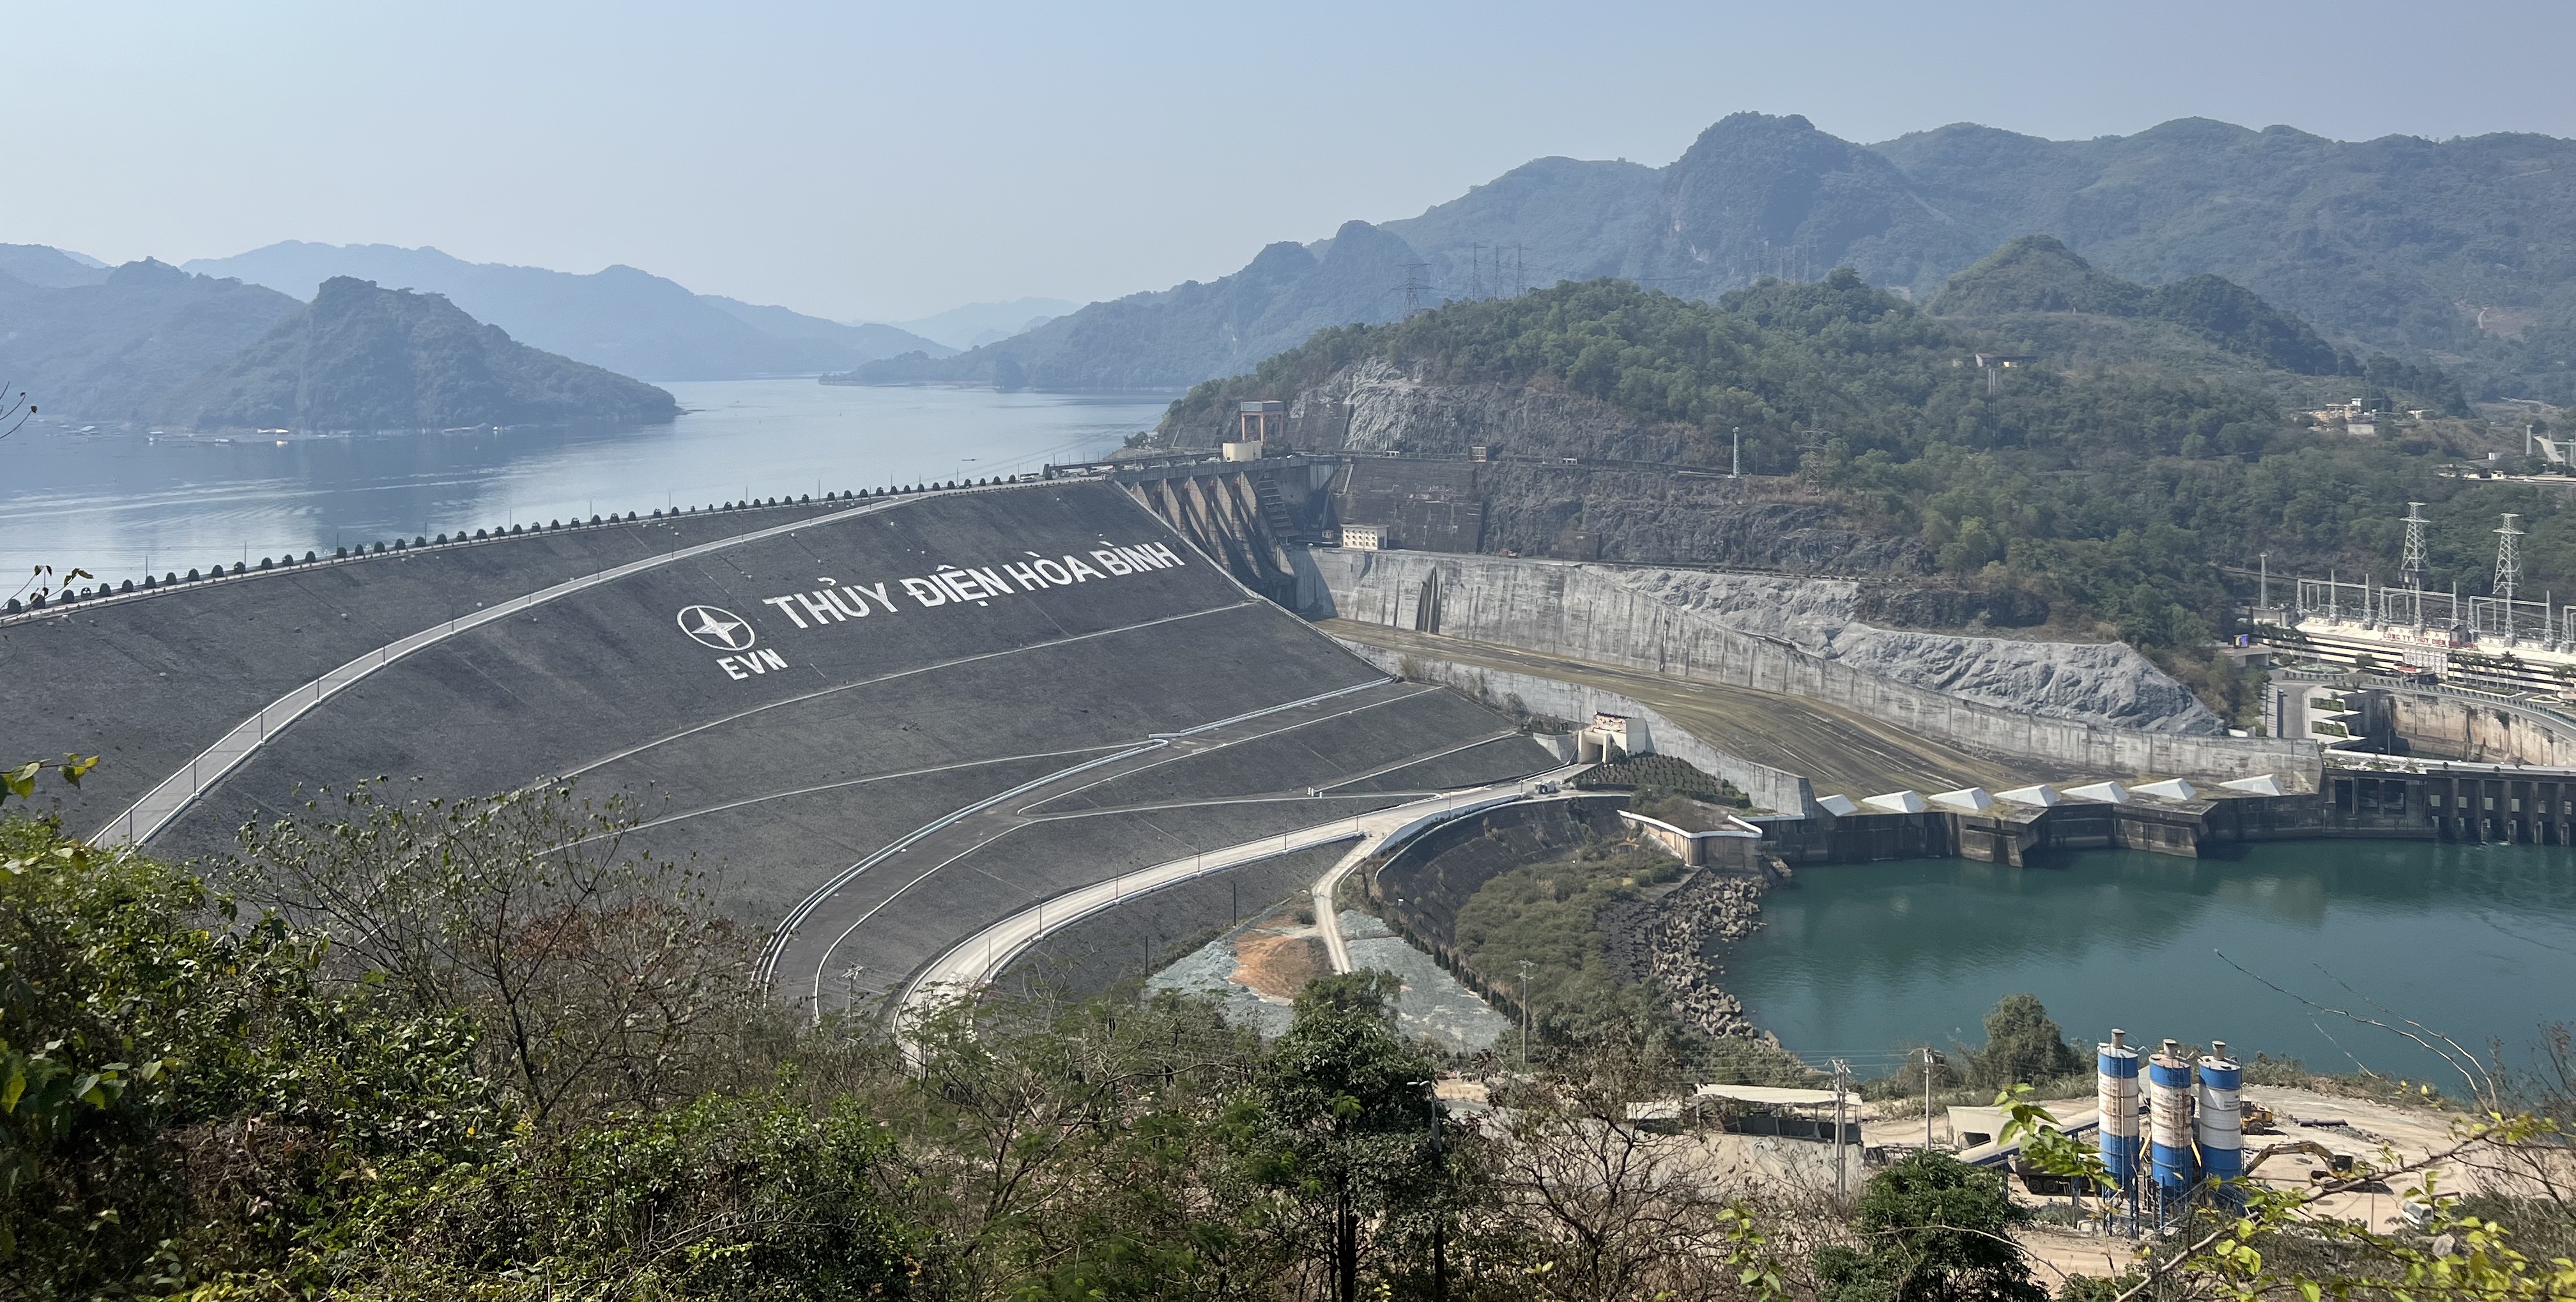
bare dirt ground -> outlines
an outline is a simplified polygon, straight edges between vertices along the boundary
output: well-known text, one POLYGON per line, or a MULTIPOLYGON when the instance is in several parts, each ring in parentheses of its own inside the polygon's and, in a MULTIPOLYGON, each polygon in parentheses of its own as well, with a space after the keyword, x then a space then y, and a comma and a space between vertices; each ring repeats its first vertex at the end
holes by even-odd
POLYGON ((1230 980, 1265 997, 1290 1002, 1309 981, 1329 970, 1323 945, 1312 925, 1299 923, 1285 911, 1238 935, 1233 946, 1238 963, 1230 980))

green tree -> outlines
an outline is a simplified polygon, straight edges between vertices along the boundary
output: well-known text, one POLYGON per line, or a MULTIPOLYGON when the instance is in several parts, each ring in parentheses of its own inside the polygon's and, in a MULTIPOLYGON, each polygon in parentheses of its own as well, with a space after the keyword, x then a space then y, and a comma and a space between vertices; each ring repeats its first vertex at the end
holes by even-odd
POLYGON ((470 1036, 456 1018, 391 1013, 364 991, 334 992, 315 978, 323 940, 269 917, 243 918, 198 879, 131 850, 95 848, 66 837, 50 819, 0 818, 0 1282, 0 1296, 71 1297, 185 1283, 196 1276, 275 1261, 286 1245, 332 1214, 346 1182, 394 1155, 468 1154, 495 1130, 489 1094, 469 1070, 470 1036))
POLYGON ((1823 1302, 2044 1302, 2047 1292, 2033 1279, 2023 1252, 2008 1235, 2030 1215, 2011 1201, 2000 1174, 1976 1170, 1941 1152, 1923 1151, 1904 1158, 1869 1180, 1851 1222, 1861 1246, 1830 1245, 1817 1251, 1814 1263, 1823 1302))
POLYGON ((720 914, 703 874, 627 850, 624 838, 637 816, 621 798, 593 806, 562 786, 479 799, 394 801, 363 785, 309 800, 302 816, 244 828, 230 881, 241 896, 332 938, 328 972, 345 982, 368 982, 419 1013, 462 1013, 476 1022, 479 1063, 538 1124, 581 1120, 618 1106, 668 1106, 728 1081, 738 1054, 723 1051, 757 1023, 778 1015, 750 978, 759 937, 720 914))
POLYGON ((2085 1057, 2066 1038, 2035 995, 2017 992, 2000 999, 1985 1017, 1986 1045, 1968 1054, 1968 1083, 1984 1088, 2005 1088, 2016 1084, 2045 1081, 2084 1071, 2085 1057))
POLYGON ((817 1111, 781 1095, 757 1093, 721 1096, 557 1139, 531 1130, 478 1163, 413 1162, 397 1169, 299 1255, 298 1281, 376 1297, 530 1300, 566 1297, 823 1300, 906 1297, 919 1270, 911 1233, 880 1191, 895 1144, 882 1128, 846 1099, 817 1111))
POLYGON ((1428 1085, 1432 1065, 1395 1035, 1392 1002, 1399 985, 1389 973, 1363 972, 1316 979, 1297 996, 1292 1027, 1275 1043, 1258 1084, 1250 1140, 1255 1178, 1282 1195, 1281 1215, 1313 1260, 1323 1264, 1331 1295, 1341 1302, 1356 1302, 1368 1238, 1385 1235, 1436 1195, 1441 1169, 1430 1144, 1435 1111, 1428 1085))

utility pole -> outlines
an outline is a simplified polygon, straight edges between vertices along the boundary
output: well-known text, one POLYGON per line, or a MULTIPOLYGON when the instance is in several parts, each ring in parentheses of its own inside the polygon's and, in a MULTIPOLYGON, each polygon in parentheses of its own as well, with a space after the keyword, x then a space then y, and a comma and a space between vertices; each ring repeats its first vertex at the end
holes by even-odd
MULTIPOLYGON (((1435 1219, 1433 1251, 1434 1279, 1434 1302, 1446 1302, 1446 1288, 1445 1233, 1446 1216, 1444 1207, 1435 1219)), ((1431 1149, 1435 1168, 1443 1163, 1443 1115, 1435 1084, 1433 1093, 1431 1149)))
POLYGON ((2258 602, 2261 608, 2268 611, 2270 607, 2268 596, 2268 552, 2261 552, 2260 556, 2261 562, 2259 595, 2258 602))
POLYGON ((1924 1050, 1925 1089, 1924 1116, 1924 1147, 1928 1152, 1933 1146, 1932 1102, 1933 1098, 1933 1068, 1941 1057, 1927 1045, 1924 1050))
POLYGON ((1846 1090, 1849 1068, 1843 1060, 1833 1059, 1830 1064, 1833 1070, 1835 1086, 1834 1157, 1836 1172, 1836 1190, 1838 1203, 1847 1195, 1847 1174, 1845 1144, 1845 1110, 1846 1090))
POLYGON ((1519 962, 1521 974, 1523 1014, 1522 1066, 1525 1073, 1529 1068, 1529 1043, 1534 1023, 1533 1007, 1530 996, 1530 977, 1532 964, 1525 960, 1519 962))
POLYGON ((1730 478, 1741 478, 1741 446, 1740 425, 1731 429, 1733 446, 1730 478))

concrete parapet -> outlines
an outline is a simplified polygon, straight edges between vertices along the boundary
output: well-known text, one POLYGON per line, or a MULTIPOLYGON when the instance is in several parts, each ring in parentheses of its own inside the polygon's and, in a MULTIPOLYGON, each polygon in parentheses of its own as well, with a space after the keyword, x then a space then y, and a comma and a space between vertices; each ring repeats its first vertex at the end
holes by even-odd
POLYGON ((1726 828, 1704 831, 1694 831, 1623 808, 1618 817, 1638 835, 1670 853, 1689 867, 1716 865, 1746 872, 1758 868, 1758 844, 1762 835, 1761 829, 1739 818, 1728 816, 1726 828))
POLYGON ((1658 752, 1679 758, 1743 790, 1757 807, 1788 813, 1804 813, 1814 808, 1814 794, 1808 778, 1719 751, 1647 705, 1621 694, 1551 678, 1500 671, 1407 655, 1363 643, 1336 639, 1342 646, 1382 670, 1411 679, 1448 686, 1496 707, 1565 719, 1588 720, 1597 714, 1619 715, 1646 724, 1658 752))
POLYGON ((1614 582, 1578 564, 1477 556, 1345 552, 1314 554, 1313 562, 1335 616, 1837 704, 1920 734, 1992 753, 2051 761, 2069 771, 2231 779, 2271 772, 2315 773, 2321 762, 2318 747, 2310 741, 2188 735, 2109 728, 1973 703, 1869 674, 1779 640, 1742 632, 1614 582), (1440 594, 1431 612, 1421 608, 1425 592, 1440 594))

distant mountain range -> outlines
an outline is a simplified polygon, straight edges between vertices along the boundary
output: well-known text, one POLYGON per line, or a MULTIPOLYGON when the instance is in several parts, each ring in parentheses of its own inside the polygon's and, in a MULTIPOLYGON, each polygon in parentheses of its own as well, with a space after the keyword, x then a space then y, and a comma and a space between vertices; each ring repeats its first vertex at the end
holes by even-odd
POLYGON ((671 394, 647 384, 518 343, 499 327, 478 322, 439 295, 387 289, 351 277, 323 281, 310 305, 300 305, 249 348, 160 399, 156 416, 165 422, 199 429, 278 428, 311 431, 447 428, 478 425, 594 421, 628 424, 669 422, 678 412, 671 394))
POLYGON ((96 259, 42 245, 0 244, 0 275, 7 275, 23 283, 40 287, 57 288, 101 283, 107 278, 108 268, 96 259))
POLYGON ((1008 302, 972 303, 924 318, 889 323, 896 327, 956 349, 967 349, 1030 331, 1083 305, 1065 300, 1025 296, 1008 302))
POLYGON ((49 260, 24 253, 31 246, 13 246, 0 267, 0 377, 48 414, 103 420, 143 420, 166 394, 238 354, 303 305, 283 293, 234 280, 195 276, 150 259, 102 272, 63 258, 60 263, 85 273, 77 278, 49 260), (30 283, 11 267, 51 277, 50 283, 30 283))
POLYGON ((584 422, 647 423, 672 420, 677 406, 664 390, 515 342, 504 330, 474 320, 440 296, 397 292, 347 277, 326 281, 310 306, 274 289, 190 273, 150 259, 107 270, 63 256, 43 258, 16 246, 0 248, 0 267, 15 267, 65 283, 37 284, 0 269, 0 378, 51 418, 151 422, 187 428, 289 428, 301 431, 443 428, 467 425, 584 422))
POLYGON ((1172 387, 1242 371, 1332 325, 1392 319, 1404 305, 1387 287, 1402 280, 1415 255, 1403 241, 1363 222, 1351 222, 1319 251, 1289 241, 1269 246, 1242 271, 1211 283, 1189 282, 1172 289, 1093 304, 1020 335, 944 359, 913 353, 867 364, 834 381, 860 383, 955 381, 991 383, 1003 388, 1140 389, 1172 387))
POLYGON ((183 270, 258 284, 307 300, 325 280, 345 276, 444 296, 458 308, 535 347, 627 375, 654 380, 691 380, 813 374, 907 352, 946 357, 955 351, 933 340, 887 325, 851 325, 722 297, 697 294, 671 280, 621 265, 584 275, 530 267, 465 262, 433 248, 410 249, 387 245, 335 245, 287 241, 228 258, 190 260, 183 270))
POLYGON ((1617 275, 1687 298, 1709 298, 1767 277, 1811 280, 1848 264, 1871 282, 1928 302, 1952 276, 2018 236, 2046 234, 2105 272, 2153 288, 2214 274, 2314 324, 2327 346, 2440 361, 2487 395, 2576 400, 2576 141, 2512 133, 2437 142, 2408 137, 2342 143, 2279 126, 2256 131, 2204 119, 2180 119, 2131 136, 2058 142, 1963 123, 1870 146, 1840 140, 1800 118, 1743 113, 1718 121, 1670 166, 1541 158, 1414 218, 1375 225, 1353 221, 1316 246, 1272 245, 1235 275, 1091 305, 1018 336, 950 356, 899 356, 853 368, 849 382, 974 381, 1065 388, 1175 387, 1245 370, 1320 325, 1395 320, 1411 297, 1422 303, 1510 294, 1522 287, 1617 275))

